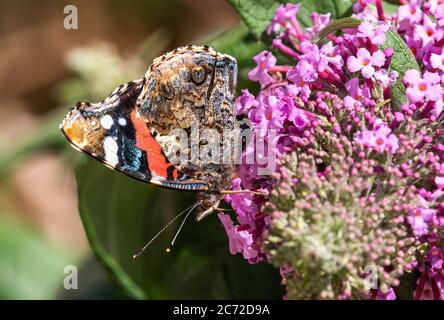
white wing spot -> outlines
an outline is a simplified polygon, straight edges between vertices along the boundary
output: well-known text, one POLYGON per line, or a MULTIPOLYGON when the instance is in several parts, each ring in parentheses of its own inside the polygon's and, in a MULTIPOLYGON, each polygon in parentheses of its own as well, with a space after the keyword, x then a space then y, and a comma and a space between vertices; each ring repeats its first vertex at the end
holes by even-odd
POLYGON ((126 126, 127 122, 126 119, 125 119, 121 117, 119 117, 118 120, 118 124, 121 126, 126 126))
POLYGON ((100 123, 103 128, 107 130, 109 130, 112 126, 114 122, 111 116, 109 115, 104 115, 104 116, 100 118, 100 123))
POLYGON ((104 138, 103 143, 103 147, 105 154, 105 159, 108 163, 112 165, 116 165, 118 162, 118 157, 117 153, 118 151, 118 147, 117 142, 110 136, 108 136, 104 138))

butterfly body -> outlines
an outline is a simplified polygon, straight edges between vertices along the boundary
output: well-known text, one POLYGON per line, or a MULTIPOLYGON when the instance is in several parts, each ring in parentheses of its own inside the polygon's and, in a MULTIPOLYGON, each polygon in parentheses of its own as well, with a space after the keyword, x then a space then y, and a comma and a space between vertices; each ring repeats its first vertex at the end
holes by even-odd
MULTIPOLYGON (((193 138, 189 139, 186 146, 178 144, 177 137, 173 134, 177 129, 193 135, 193 125, 199 127, 198 134, 203 130, 211 130, 222 135, 235 130, 236 122, 234 107, 237 70, 236 60, 230 56, 219 53, 206 46, 188 46, 177 49, 154 60, 143 79, 131 81, 118 87, 105 99, 98 103, 79 103, 72 108, 61 124, 61 130, 74 147, 100 161, 109 167, 137 179, 164 187, 188 191, 196 191, 201 204, 198 211, 202 213, 216 208, 223 196, 219 191, 228 188, 237 167, 230 162, 210 161, 196 157, 177 162, 170 150, 177 150, 190 153, 196 146, 192 144, 193 138)), ((207 137, 198 141, 196 148, 222 146, 223 140, 207 137)))

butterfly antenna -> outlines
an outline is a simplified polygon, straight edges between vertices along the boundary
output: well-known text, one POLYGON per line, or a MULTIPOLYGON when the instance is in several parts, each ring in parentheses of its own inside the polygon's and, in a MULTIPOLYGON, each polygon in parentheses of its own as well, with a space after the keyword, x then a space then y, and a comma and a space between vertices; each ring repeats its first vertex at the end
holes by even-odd
MULTIPOLYGON (((192 212, 193 210, 200 202, 198 202, 189 210, 179 227, 176 233, 171 242, 171 247, 173 247, 176 239, 177 238, 185 223, 187 219, 192 212)), ((168 252, 172 249, 168 248, 167 249, 168 252)))
MULTIPOLYGON (((133 259, 135 259, 141 256, 144 252, 155 239, 162 234, 164 230, 168 228, 171 224, 184 214, 187 213, 185 220, 195 207, 200 204, 200 201, 199 201, 187 208, 177 215, 169 222, 151 239, 137 254, 133 255, 133 259)), ((177 235, 177 233, 173 240, 173 243, 177 235)), ((183 221, 181 225, 180 229, 181 228, 184 222, 183 221)))

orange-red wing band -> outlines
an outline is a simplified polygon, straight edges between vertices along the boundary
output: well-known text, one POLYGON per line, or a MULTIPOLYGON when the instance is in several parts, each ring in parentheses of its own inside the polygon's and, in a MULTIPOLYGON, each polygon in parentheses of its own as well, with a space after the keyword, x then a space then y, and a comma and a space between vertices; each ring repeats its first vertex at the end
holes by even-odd
POLYGON ((153 137, 146 124, 141 117, 137 116, 135 109, 131 113, 131 120, 134 126, 136 133, 136 147, 146 152, 148 169, 149 169, 152 175, 168 179, 172 176, 173 179, 177 179, 179 175, 177 169, 170 163, 165 155, 162 150, 159 144, 154 137, 153 137))

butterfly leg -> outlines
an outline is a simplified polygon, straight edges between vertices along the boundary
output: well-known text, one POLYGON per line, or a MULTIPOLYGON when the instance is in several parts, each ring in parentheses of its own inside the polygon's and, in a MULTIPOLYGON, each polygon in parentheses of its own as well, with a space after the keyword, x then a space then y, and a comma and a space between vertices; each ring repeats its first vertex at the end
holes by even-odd
POLYGON ((212 206, 201 212, 198 212, 196 218, 197 221, 199 221, 201 220, 212 213, 212 212, 217 211, 218 207, 220 203, 220 201, 216 201, 212 206))
POLYGON ((221 190, 216 194, 212 194, 202 193, 200 194, 202 202, 201 207, 202 211, 197 213, 197 217, 196 218, 198 222, 210 214, 214 211, 219 212, 225 211, 225 209, 219 208, 220 200, 224 197, 221 195, 228 194, 235 194, 248 193, 258 195, 263 195, 263 193, 257 191, 247 190, 221 190))

